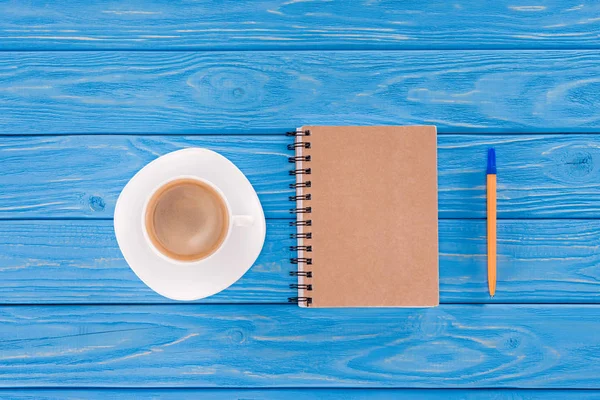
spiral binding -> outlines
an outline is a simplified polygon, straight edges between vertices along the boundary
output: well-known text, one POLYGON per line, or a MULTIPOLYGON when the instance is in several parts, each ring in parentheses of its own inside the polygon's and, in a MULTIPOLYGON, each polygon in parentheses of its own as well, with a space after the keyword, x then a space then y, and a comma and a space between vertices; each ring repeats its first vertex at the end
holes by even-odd
MULTIPOLYGON (((295 142, 287 146, 287 150, 294 151, 300 148, 307 149, 311 149, 311 143, 304 138, 310 136, 310 130, 296 130, 298 131, 287 132, 286 136, 295 137, 295 142)), ((301 264, 305 266, 312 265, 312 257, 291 257, 289 262, 293 265, 297 265, 301 264)), ((311 155, 295 155, 288 158, 288 162, 295 164, 299 162, 311 162, 311 155)), ((288 197, 289 201, 295 202, 300 201, 308 201, 312 200, 312 195, 308 193, 298 194, 288 197)), ((302 296, 288 298, 288 301, 294 303, 304 303, 309 307, 312 303, 312 297, 302 296)), ((313 251, 312 245, 296 245, 289 247, 290 251, 309 253, 313 251)), ((290 213, 295 214, 311 214, 313 209, 309 206, 290 208, 290 213)), ((289 175, 293 176, 304 175, 311 175, 311 168, 296 168, 289 171, 289 175)), ((312 278, 313 271, 299 270, 290 271, 290 276, 299 277, 312 278)), ((290 284, 290 288, 307 291, 313 291, 313 284, 298 283, 290 284)), ((311 181, 307 180, 302 182, 297 182, 289 185, 290 189, 311 188, 311 181)), ((312 220, 306 219, 301 221, 296 221, 290 222, 290 226, 299 227, 297 226, 307 227, 312 226, 312 220)), ((289 235, 293 239, 312 239, 312 233, 308 232, 296 233, 289 235)))
POLYGON ((290 271, 290 276, 301 276, 305 277, 312 278, 312 271, 290 271))
POLYGON ((288 157, 288 162, 293 163, 300 161, 311 161, 311 156, 309 155, 307 156, 300 156, 288 157))
POLYGON ((305 195, 289 196, 289 201, 307 200, 311 200, 312 198, 311 194, 303 194, 305 195))
POLYGON ((297 142, 293 144, 289 144, 287 147, 288 150, 294 150, 297 148, 311 148, 311 146, 310 142, 297 142))
POLYGON ((312 246, 308 245, 310 246, 290 246, 289 249, 291 251, 301 251, 312 252, 312 246))
POLYGON ((289 284, 290 288, 295 289, 312 290, 312 284, 289 284))
POLYGON ((311 173, 311 168, 306 168, 304 169, 297 169, 291 170, 289 171, 289 175, 294 175, 292 176, 299 175, 310 175, 311 173))
POLYGON ((305 213, 310 213, 312 212, 312 208, 310 207, 303 207, 299 208, 294 208, 290 209, 290 213, 298 214, 305 213))
POLYGON ((289 299, 288 297, 288 302, 295 303, 300 303, 305 302, 307 306, 308 306, 312 304, 312 297, 290 297, 289 299))
POLYGON ((292 239, 297 239, 301 238, 312 239, 312 233, 308 232, 310 233, 299 233, 291 234, 290 237, 292 239))
POLYGON ((294 265, 301 264, 312 265, 312 259, 310 258, 291 258, 290 260, 292 264, 296 264, 294 265))
POLYGON ((289 186, 290 189, 303 188, 310 188, 311 186, 311 181, 306 181, 304 182, 303 182, 291 184, 289 186))
POLYGON ((310 220, 306 220, 302 221, 292 221, 288 224, 291 226, 310 226, 312 225, 312 221, 310 220))

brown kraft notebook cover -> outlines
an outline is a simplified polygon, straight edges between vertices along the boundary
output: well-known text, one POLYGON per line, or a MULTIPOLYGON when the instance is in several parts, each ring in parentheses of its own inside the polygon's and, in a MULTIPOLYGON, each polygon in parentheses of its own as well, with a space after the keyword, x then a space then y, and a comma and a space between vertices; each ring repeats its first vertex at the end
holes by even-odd
POLYGON ((298 302, 300 306, 317 307, 424 307, 435 306, 439 304, 436 128, 431 126, 328 127, 323 126, 305 126, 295 131, 295 147, 296 202, 298 253, 292 260, 298 266, 298 302))

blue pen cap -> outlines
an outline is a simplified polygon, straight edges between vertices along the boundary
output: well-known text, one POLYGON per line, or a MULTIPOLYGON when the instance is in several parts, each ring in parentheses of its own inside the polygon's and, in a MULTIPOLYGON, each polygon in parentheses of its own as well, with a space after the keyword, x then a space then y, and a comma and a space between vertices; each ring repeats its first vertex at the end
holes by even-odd
POLYGON ((497 173, 496 166, 496 158, 495 149, 491 147, 488 151, 487 168, 487 174, 495 174, 497 173))

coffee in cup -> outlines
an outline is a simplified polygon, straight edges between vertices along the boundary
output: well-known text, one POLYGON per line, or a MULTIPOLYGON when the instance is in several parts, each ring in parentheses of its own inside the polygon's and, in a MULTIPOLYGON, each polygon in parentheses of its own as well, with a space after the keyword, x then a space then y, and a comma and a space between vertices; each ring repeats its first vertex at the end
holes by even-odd
POLYGON ((149 199, 145 208, 144 223, 147 237, 156 250, 172 261, 188 262, 200 261, 210 256, 220 248, 227 237, 230 229, 230 213, 228 205, 222 194, 209 183, 193 178, 179 178, 166 183, 156 189, 149 199))

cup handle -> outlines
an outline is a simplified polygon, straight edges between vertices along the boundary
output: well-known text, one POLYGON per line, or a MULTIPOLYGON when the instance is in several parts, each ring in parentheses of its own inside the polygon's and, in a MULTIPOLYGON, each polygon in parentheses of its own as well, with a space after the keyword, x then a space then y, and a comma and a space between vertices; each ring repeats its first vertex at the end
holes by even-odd
POLYGON ((254 217, 249 215, 236 215, 232 217, 233 223, 234 226, 241 227, 248 227, 253 225, 254 223, 254 217))

